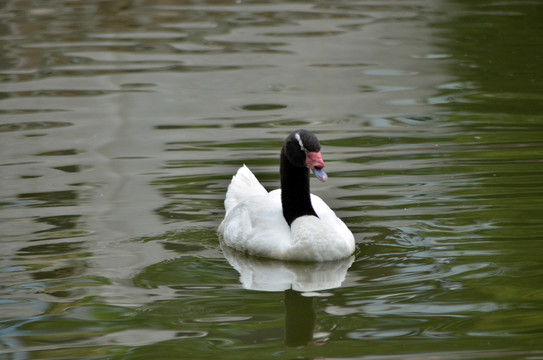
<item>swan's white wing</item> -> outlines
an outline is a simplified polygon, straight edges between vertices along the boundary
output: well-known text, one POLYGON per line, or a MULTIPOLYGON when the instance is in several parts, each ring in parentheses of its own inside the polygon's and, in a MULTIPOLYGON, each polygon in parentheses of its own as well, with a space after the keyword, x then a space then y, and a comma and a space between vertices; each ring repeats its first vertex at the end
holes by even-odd
POLYGON ((238 169, 237 173, 233 177, 227 191, 224 203, 227 212, 237 204, 248 198, 266 195, 267 192, 247 166, 244 165, 238 169))
POLYGON ((238 203, 229 209, 218 230, 221 235, 223 243, 228 246, 241 251, 246 251, 253 255, 277 258, 282 258, 282 255, 291 244, 290 237, 290 229, 283 216, 280 195, 276 190, 269 193, 248 197, 238 203))

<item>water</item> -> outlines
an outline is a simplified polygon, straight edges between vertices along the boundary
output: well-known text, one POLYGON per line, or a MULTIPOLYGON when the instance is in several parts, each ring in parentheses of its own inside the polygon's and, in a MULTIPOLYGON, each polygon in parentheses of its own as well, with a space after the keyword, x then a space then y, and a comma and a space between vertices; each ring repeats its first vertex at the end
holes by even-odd
POLYGON ((62 1, 36 2, 11 0, 0 4, 0 229, 2 246, 0 268, 0 359, 20 359, 277 358, 442 359, 543 359, 542 227, 543 209, 543 128, 541 19, 543 8, 539 2, 445 1, 230 2, 120 1, 62 1), (327 264, 299 265, 247 258, 220 248, 215 230, 224 215, 222 202, 229 180, 241 164, 247 164, 269 190, 278 186, 278 150, 289 131, 303 127, 315 131, 321 140, 329 181, 322 184, 312 180, 312 191, 323 197, 354 231, 358 246, 353 259, 327 264))

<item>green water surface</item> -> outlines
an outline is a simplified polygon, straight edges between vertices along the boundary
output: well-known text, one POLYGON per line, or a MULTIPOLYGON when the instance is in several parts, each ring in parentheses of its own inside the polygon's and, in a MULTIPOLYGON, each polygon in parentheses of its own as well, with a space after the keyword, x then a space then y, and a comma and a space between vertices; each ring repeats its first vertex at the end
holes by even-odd
POLYGON ((483 0, 325 1, 46 1, 13 0, 0 3, 0 359, 336 359, 543 359, 543 3, 483 0), (248 257, 221 248, 215 231, 224 214, 222 199, 236 168, 246 163, 269 190, 278 187, 278 153, 284 136, 302 126, 319 135, 329 180, 322 184, 312 180, 312 191, 325 199, 355 234, 357 246, 353 259, 327 264, 292 264, 248 257))

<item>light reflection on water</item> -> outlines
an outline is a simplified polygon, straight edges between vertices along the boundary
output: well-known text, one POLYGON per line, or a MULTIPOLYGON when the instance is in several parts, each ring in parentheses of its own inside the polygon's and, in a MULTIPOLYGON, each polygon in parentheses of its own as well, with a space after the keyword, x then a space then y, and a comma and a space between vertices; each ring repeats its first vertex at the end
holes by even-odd
POLYGON ((86 4, 58 1, 38 5, 16 0, 0 6, 0 211, 2 240, 0 353, 7 358, 129 358, 146 357, 220 356, 347 357, 527 358, 543 356, 538 340, 542 328, 540 279, 542 186, 541 99, 534 79, 542 74, 523 56, 523 66, 533 71, 527 75, 506 61, 516 53, 489 42, 477 42, 482 28, 465 24, 487 24, 489 28, 518 30, 517 50, 523 46, 522 26, 511 29, 511 6, 539 29, 536 4, 476 4, 412 1, 401 2, 275 3, 198 3, 106 1, 86 4), (215 230, 223 215, 223 197, 230 178, 241 164, 247 164, 269 190, 278 186, 278 152, 285 134, 303 126, 318 133, 330 178, 328 183, 311 185, 351 227, 358 243, 354 263, 319 273, 332 276, 326 286, 305 281, 320 272, 253 259, 236 259, 220 249, 215 230), (507 74, 498 64, 506 64, 516 78, 502 78, 499 88, 487 73, 507 74), (496 65, 482 49, 489 53, 503 59, 496 65), (517 91, 517 80, 526 77, 522 91, 517 91), (267 271, 287 278, 265 277, 267 271))

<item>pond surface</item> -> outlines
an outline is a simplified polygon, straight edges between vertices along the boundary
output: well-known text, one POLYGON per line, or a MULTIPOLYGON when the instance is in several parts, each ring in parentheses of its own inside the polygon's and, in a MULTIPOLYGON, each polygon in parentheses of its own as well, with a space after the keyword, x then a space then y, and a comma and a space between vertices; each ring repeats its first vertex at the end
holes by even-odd
POLYGON ((459 0, 351 1, 185 1, 163 0, 112 1, 12 0, 0 3, 0 359, 189 359, 322 358, 363 359, 543 359, 543 4, 537 1, 507 2, 459 0), (278 187, 278 154, 284 136, 297 128, 307 128, 320 136, 329 179, 325 184, 312 179, 312 191, 325 199, 356 235, 357 248, 353 259, 325 264, 290 264, 246 257, 221 248, 215 231, 223 216, 223 195, 236 168, 246 163, 269 190, 278 187))

